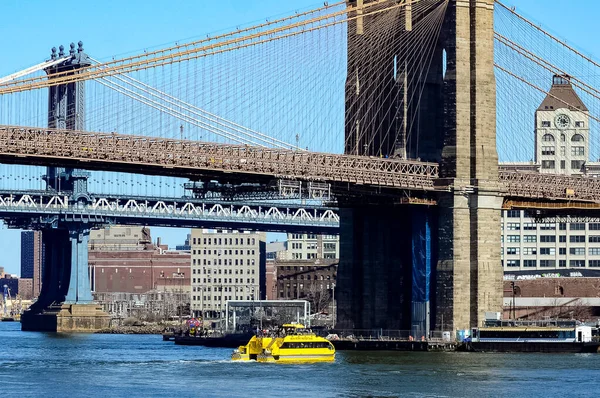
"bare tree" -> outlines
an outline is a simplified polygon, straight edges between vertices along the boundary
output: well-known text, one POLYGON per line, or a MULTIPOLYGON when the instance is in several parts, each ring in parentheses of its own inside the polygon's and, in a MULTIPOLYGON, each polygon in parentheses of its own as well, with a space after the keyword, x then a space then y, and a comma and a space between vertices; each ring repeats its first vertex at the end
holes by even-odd
POLYGON ((328 289, 325 289, 322 284, 317 281, 313 281, 315 282, 310 283, 307 290, 307 299, 311 304, 311 308, 313 308, 314 312, 320 312, 325 309, 327 309, 331 298, 328 289))

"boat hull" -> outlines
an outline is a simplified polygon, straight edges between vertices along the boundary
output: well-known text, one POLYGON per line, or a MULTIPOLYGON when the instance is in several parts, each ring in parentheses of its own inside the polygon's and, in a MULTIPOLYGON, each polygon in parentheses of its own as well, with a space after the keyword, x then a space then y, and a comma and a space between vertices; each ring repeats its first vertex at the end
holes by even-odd
POLYGON ((599 349, 600 343, 566 342, 469 342, 462 348, 467 351, 478 352, 523 352, 556 353, 596 353, 599 349))

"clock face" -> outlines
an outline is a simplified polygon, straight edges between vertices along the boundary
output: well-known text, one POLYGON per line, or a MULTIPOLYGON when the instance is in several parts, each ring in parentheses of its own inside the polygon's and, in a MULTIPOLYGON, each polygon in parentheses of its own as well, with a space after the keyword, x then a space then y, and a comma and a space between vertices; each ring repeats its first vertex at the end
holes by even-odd
POLYGON ((566 129, 570 124, 570 117, 565 114, 558 114, 560 115, 556 116, 555 121, 556 126, 560 129, 566 129))

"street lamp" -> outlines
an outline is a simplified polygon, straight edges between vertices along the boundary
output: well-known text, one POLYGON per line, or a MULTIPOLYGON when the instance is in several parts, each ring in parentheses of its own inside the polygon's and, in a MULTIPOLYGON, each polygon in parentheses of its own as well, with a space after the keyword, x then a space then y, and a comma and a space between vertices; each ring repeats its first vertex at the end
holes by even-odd
POLYGON ((333 308, 332 325, 334 329, 335 327, 336 321, 336 317, 337 311, 335 297, 335 289, 336 285, 334 281, 332 284, 332 296, 333 308))

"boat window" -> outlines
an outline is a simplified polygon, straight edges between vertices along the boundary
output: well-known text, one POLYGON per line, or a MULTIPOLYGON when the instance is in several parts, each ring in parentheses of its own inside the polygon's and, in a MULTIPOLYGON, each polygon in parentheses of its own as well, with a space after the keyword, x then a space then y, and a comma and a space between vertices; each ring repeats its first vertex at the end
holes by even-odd
POLYGON ((280 348, 285 349, 293 349, 314 348, 326 348, 333 349, 332 345, 328 342, 324 341, 325 342, 284 342, 281 346, 280 348))

